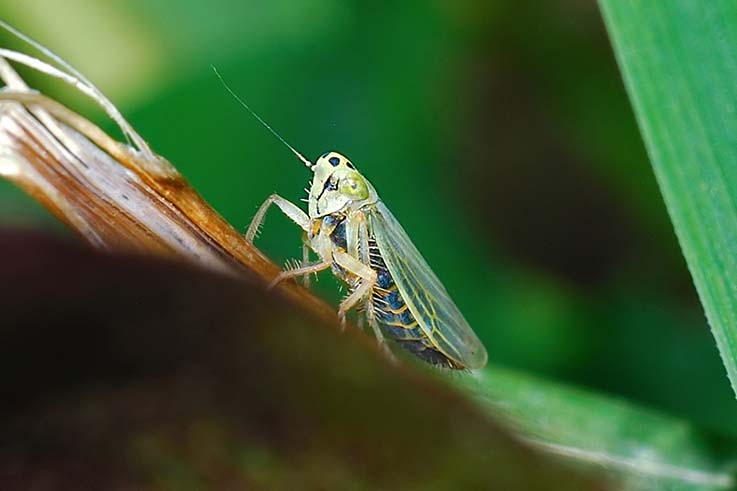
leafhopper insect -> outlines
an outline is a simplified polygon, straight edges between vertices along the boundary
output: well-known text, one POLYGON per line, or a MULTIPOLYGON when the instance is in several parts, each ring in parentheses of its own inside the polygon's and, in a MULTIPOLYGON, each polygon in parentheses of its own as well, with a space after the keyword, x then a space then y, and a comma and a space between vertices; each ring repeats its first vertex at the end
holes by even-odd
POLYGON ((333 151, 324 153, 313 164, 284 140, 223 82, 227 90, 255 117, 299 158, 313 173, 308 199, 308 212, 274 193, 261 205, 246 232, 245 238, 252 243, 270 205, 275 205, 303 230, 303 258, 300 266, 283 270, 272 282, 270 287, 290 278, 303 277, 328 269, 347 286, 349 293, 339 305, 338 314, 343 327, 348 312, 355 308, 364 314, 381 347, 389 353, 385 343, 385 336, 394 340, 398 345, 430 364, 453 369, 479 369, 487 363, 487 351, 400 224, 380 198, 372 185, 345 156, 333 151), (316 262, 309 262, 310 251, 319 256, 316 262))

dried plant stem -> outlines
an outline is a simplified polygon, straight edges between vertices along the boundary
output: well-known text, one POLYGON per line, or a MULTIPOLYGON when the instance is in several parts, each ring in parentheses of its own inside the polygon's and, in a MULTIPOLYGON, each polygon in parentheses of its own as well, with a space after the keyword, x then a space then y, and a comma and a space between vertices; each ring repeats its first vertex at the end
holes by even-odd
MULTIPOLYGON (((0 93, 0 174, 18 185, 94 246, 112 252, 145 252, 182 259, 212 269, 268 284, 280 270, 209 206, 167 160, 146 150, 140 150, 116 141, 88 120, 55 101, 30 89, 6 61, 0 57, 0 76, 7 86, 0 93)), ((279 288, 285 295, 319 317, 335 322, 337 317, 331 306, 290 281, 279 288)), ((134 141, 144 141, 135 133, 134 141)))

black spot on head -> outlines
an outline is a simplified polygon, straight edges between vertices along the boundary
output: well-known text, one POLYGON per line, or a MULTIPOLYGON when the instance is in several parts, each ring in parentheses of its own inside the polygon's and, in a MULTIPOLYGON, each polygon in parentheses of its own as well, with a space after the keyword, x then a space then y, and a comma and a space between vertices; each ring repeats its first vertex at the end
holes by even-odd
POLYGON ((348 168, 352 169, 356 169, 355 168, 351 162, 347 162, 346 164, 348 168))
POLYGON ((341 160, 337 157, 333 157, 329 159, 330 164, 335 167, 339 165, 340 161, 341 160))
POLYGON ((319 157, 321 158, 325 158, 328 154, 329 156, 330 151, 328 151, 326 152, 319 157))

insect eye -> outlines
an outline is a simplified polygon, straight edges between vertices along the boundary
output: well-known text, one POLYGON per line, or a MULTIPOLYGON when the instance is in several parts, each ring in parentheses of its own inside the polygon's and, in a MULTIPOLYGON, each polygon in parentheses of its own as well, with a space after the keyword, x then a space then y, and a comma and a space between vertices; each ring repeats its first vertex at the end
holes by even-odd
POLYGON ((333 157, 329 159, 329 163, 334 167, 338 166, 340 163, 340 159, 337 157, 333 157))
POLYGON ((356 170, 355 169, 355 168, 351 162, 347 162, 346 165, 348 168, 356 170))
POLYGON ((345 194, 353 198, 358 199, 364 199, 368 197, 368 190, 364 181, 362 180, 350 178, 344 178, 340 183, 340 191, 345 194))

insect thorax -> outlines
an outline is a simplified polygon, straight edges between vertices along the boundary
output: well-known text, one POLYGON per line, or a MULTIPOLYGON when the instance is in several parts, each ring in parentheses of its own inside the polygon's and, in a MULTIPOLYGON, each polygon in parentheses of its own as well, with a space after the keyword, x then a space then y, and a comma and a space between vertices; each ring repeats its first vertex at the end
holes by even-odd
MULTIPOLYGON (((371 306, 375 318, 385 335, 393 339, 403 348, 429 363, 450 368, 460 368, 457 364, 435 348, 423 332, 398 288, 383 258, 374 236, 369 234, 367 251, 358 250, 358 255, 365 258, 367 264, 377 274, 377 281, 370 294, 371 306)), ((313 220, 311 234, 313 242, 324 243, 329 240, 331 249, 343 252, 347 251, 347 214, 334 214, 313 220)), ((358 286, 358 277, 333 262, 332 273, 352 291, 358 286)))

